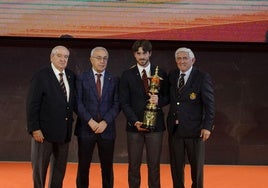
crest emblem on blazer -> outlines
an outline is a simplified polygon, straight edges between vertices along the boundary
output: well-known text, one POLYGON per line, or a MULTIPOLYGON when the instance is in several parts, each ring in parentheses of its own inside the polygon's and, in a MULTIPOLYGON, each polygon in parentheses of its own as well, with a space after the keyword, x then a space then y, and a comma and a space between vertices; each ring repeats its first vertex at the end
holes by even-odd
POLYGON ((196 98, 196 93, 192 92, 190 95, 190 99, 193 100, 197 99, 196 98))

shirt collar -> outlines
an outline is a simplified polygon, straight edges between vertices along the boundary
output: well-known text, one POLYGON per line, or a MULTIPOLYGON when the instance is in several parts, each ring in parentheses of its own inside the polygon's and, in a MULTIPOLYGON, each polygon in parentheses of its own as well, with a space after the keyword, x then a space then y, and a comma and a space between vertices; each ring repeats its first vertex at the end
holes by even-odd
POLYGON ((67 75, 65 74, 65 70, 64 70, 61 72, 52 64, 54 63, 51 63, 51 66, 55 75, 58 76, 59 76, 59 73, 64 73, 63 74, 63 75, 67 75))
POLYGON ((102 74, 102 78, 104 76, 105 72, 106 71, 104 71, 100 73, 99 73, 92 68, 93 73, 94 75, 98 74, 102 74))
POLYGON ((193 67, 192 66, 185 72, 181 72, 180 70, 180 75, 182 74, 186 74, 184 75, 188 77, 189 76, 191 72, 193 67))
POLYGON ((145 67, 144 67, 138 64, 137 65, 140 75, 142 75, 142 71, 145 69, 147 76, 150 76, 150 70, 151 64, 150 63, 145 67))

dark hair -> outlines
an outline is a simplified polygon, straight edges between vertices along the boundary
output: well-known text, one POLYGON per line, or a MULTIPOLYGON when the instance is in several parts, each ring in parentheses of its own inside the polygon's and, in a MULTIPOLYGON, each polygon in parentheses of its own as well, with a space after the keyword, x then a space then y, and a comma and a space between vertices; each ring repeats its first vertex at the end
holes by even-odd
POLYGON ((67 34, 64 34, 59 37, 61 38, 75 38, 71 35, 67 34))
POLYGON ((137 42, 136 40, 132 46, 132 51, 134 52, 138 51, 138 50, 141 46, 143 50, 145 52, 151 52, 152 50, 152 45, 150 41, 146 40, 137 40, 137 42))

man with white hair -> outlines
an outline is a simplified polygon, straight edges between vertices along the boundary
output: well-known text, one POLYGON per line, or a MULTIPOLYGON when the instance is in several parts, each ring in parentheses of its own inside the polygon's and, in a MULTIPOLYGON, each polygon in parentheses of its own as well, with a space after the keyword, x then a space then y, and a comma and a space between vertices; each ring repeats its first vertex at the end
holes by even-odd
POLYGON ((170 107, 167 119, 167 125, 169 133, 169 138, 170 160, 173 183, 173 188, 184 188, 184 179, 185 155, 187 155, 191 168, 192 188, 203 188, 203 168, 205 156, 205 150, 204 146, 205 142, 209 137, 213 128, 213 122, 215 113, 214 96, 213 86, 211 78, 209 74, 202 72, 194 67, 192 66, 195 62, 195 56, 191 49, 182 47, 176 50, 175 57, 177 68, 169 73, 170 93, 170 107))
POLYGON ((75 74, 70 70, 66 68, 68 63, 69 55, 69 50, 63 46, 57 46, 52 49, 50 56, 50 65, 42 69, 35 74, 32 79, 27 99, 27 131, 32 136, 31 161, 32 161, 34 188, 45 188, 47 171, 50 163, 49 188, 61 188, 63 185, 63 181, 66 169, 67 160, 68 158, 69 144, 72 135, 73 113, 76 109, 75 104, 75 74))

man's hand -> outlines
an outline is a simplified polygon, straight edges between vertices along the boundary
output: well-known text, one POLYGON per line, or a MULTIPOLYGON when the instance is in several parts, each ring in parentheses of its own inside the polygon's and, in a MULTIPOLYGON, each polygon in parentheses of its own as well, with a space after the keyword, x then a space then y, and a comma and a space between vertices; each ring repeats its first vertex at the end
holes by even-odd
POLYGON ((137 131, 149 131, 146 129, 141 127, 143 123, 138 121, 133 125, 139 130, 137 131))
POLYGON ((206 129, 202 129, 201 132, 200 136, 204 142, 205 141, 210 137, 211 132, 210 131, 206 129))
POLYGON ((92 130, 94 132, 97 130, 99 125, 98 124, 93 118, 91 118, 88 123, 89 126, 92 130))
POLYGON ((101 133, 106 129, 107 125, 108 124, 104 121, 101 121, 98 125, 98 127, 95 132, 97 134, 101 133))
POLYGON ((44 139, 44 137, 41 130, 35 130, 37 131, 33 131, 32 134, 32 135, 35 140, 36 141, 42 143, 43 143, 44 139))
POLYGON ((152 105, 153 104, 157 105, 158 103, 158 95, 152 94, 149 93, 150 98, 149 101, 152 105))

